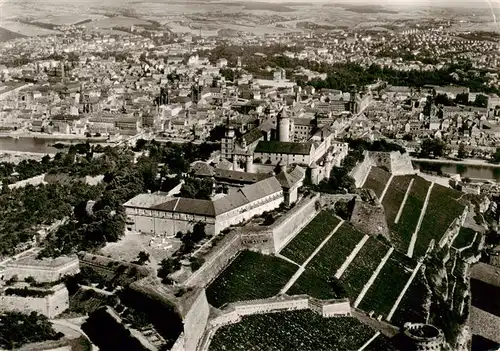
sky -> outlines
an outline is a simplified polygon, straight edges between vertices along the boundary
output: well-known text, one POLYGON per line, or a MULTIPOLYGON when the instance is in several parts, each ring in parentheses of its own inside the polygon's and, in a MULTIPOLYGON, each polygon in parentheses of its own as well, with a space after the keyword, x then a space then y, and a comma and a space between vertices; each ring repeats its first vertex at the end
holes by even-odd
MULTIPOLYGON (((361 4, 389 5, 394 6, 421 6, 425 7, 436 6, 454 6, 476 8, 490 7, 487 0, 268 0, 268 1, 277 3, 290 2, 310 2, 333 3, 361 4)), ((491 0, 492 4, 494 8, 500 8, 500 0, 491 0)), ((257 1, 264 1, 262 0, 254 0, 257 1)))

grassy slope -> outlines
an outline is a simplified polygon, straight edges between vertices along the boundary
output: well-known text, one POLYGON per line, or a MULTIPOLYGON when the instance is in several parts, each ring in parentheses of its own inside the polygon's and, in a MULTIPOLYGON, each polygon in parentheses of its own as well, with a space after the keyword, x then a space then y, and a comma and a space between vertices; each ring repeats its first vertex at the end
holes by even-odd
POLYGON ((433 188, 431 192, 427 209, 420 228, 415 246, 414 256, 416 257, 424 255, 432 239, 438 242, 444 234, 453 221, 463 213, 465 206, 455 200, 457 194, 449 189, 438 184, 434 184, 433 188))
POLYGON ((314 251, 318 246, 330 233, 340 221, 331 211, 325 211, 320 212, 280 253, 284 256, 300 264, 302 264, 314 251))
POLYGON ((425 199, 430 183, 419 176, 414 177, 414 181, 400 218, 397 224, 392 224, 392 228, 395 247, 401 252, 406 253, 413 234, 416 228, 425 199))
POLYGON ((282 259, 272 256, 263 255, 255 252, 247 251, 243 251, 216 279, 206 290, 208 300, 214 307, 219 307, 227 303, 245 300, 249 300, 272 297, 278 293, 297 270, 297 266, 282 259))
MULTIPOLYGON (((247 316, 239 323, 220 328, 216 333, 209 348, 210 351, 229 350, 233 351, 244 350, 280 351, 291 350, 309 351, 324 350, 357 350, 374 335, 375 331, 357 320, 349 317, 337 318, 323 318, 314 312, 306 310, 247 316)), ((386 338, 376 341, 384 349, 391 348, 386 338)))
POLYGON ((357 298, 363 287, 367 282, 388 250, 388 247, 384 245, 376 239, 372 237, 367 241, 350 264, 342 276, 341 281, 348 294, 349 298, 353 301, 357 298))
POLYGON ((344 223, 339 229, 318 253, 306 268, 305 272, 298 279, 288 292, 289 295, 300 294, 308 294, 314 297, 322 299, 333 298, 337 296, 332 295, 332 290, 330 287, 329 281, 335 274, 337 270, 344 262, 347 257, 362 238, 363 234, 353 228, 350 224, 344 223))
POLYGON ((375 194, 380 197, 387 183, 390 178, 390 173, 380 168, 376 167, 372 167, 368 176, 362 188, 368 188, 374 190, 375 194))
POLYGON ((408 257, 394 250, 389 259, 380 272, 377 278, 366 294, 359 307, 359 308, 368 312, 375 311, 376 315, 382 314, 385 318, 387 316, 398 297, 408 280, 416 264, 408 257))

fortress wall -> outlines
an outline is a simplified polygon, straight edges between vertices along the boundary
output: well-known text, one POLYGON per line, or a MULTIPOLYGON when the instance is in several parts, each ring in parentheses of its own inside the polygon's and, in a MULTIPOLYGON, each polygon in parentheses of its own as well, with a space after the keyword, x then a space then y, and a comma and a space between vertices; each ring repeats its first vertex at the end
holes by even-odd
POLYGON ((278 252, 291 240, 298 234, 305 224, 309 222, 317 213, 316 208, 316 201, 318 201, 320 197, 318 194, 308 199, 303 199, 303 201, 299 203, 290 211, 286 215, 281 221, 274 226, 272 232, 274 244, 274 252, 278 252))
POLYGON ((66 275, 73 275, 79 273, 79 261, 76 257, 75 259, 60 267, 48 267, 26 266, 16 265, 14 260, 7 266, 4 273, 4 280, 8 280, 15 276, 17 276, 18 281, 22 281, 28 277, 33 277, 38 283, 53 282, 57 281, 66 275))
POLYGON ((333 194, 321 193, 320 199, 320 204, 322 208, 326 208, 333 209, 336 202, 341 201, 348 202, 357 197, 359 197, 357 195, 353 194, 333 194))
POLYGON ((0 310, 4 311, 17 312, 28 314, 34 311, 44 315, 50 318, 52 318, 60 314, 64 311, 69 308, 69 297, 68 290, 63 286, 58 286, 58 287, 53 294, 40 298, 30 297, 24 297, 13 295, 4 295, 0 296, 0 310))
POLYGON ((454 239, 459 233, 460 229, 464 223, 468 213, 468 207, 467 205, 461 216, 454 220, 450 226, 447 230, 443 235, 438 244, 440 248, 442 248, 446 245, 451 245, 454 239))
POLYGON ((376 152, 370 151, 368 154, 368 158, 370 158, 373 165, 384 169, 392 173, 392 153, 388 152, 376 152))
POLYGON ((355 184, 358 188, 362 186, 369 172, 372 165, 372 161, 369 156, 368 152, 363 153, 365 156, 364 161, 360 163, 358 163, 350 173, 350 176, 355 180, 355 184))
POLYGON ((374 236, 382 235, 390 240, 389 231, 384 209, 382 205, 371 205, 358 199, 355 203, 351 218, 351 222, 356 229, 364 233, 374 236))
POLYGON ((185 287, 193 287, 197 286, 201 287, 205 287, 226 267, 242 248, 241 235, 235 232, 231 232, 217 244, 217 246, 213 248, 210 254, 205 257, 205 263, 184 282, 185 287))
POLYGON ((348 299, 347 301, 330 303, 328 302, 324 302, 322 308, 322 313, 323 317, 330 317, 347 316, 351 316, 351 307, 348 299))
POLYGON ((274 224, 266 229, 250 228, 239 229, 228 234, 217 244, 205 258, 205 263, 184 282, 184 286, 191 287, 195 286, 206 287, 222 271, 241 250, 246 249, 258 251, 264 254, 272 254, 276 252, 292 239, 302 228, 303 224, 308 222, 316 213, 316 202, 319 198, 319 194, 307 199, 305 199, 274 224))
POLYGON ((184 346, 185 350, 196 350, 196 348, 202 338, 207 325, 209 314, 209 305, 206 296, 205 289, 203 289, 198 296, 186 315, 183 320, 184 326, 184 346))
POLYGON ((411 162, 411 160, 408 154, 409 153, 402 154, 398 152, 392 152, 391 155, 391 173, 394 175, 402 175, 415 173, 415 171, 411 162))
POLYGON ((266 230, 255 233, 256 232, 250 230, 246 233, 241 233, 241 242, 243 247, 249 250, 257 251, 264 254, 274 254, 273 230, 266 230))
POLYGON ((207 329, 204 334, 202 342, 198 344, 198 351, 208 351, 211 340, 219 328, 226 325, 235 324, 241 321, 242 316, 282 312, 287 311, 311 309, 310 310, 320 314, 324 317, 347 316, 351 316, 351 307, 348 299, 334 300, 318 300, 306 295, 297 295, 293 296, 283 295, 282 296, 259 300, 238 302, 229 304, 223 309, 221 314, 209 320, 207 329))

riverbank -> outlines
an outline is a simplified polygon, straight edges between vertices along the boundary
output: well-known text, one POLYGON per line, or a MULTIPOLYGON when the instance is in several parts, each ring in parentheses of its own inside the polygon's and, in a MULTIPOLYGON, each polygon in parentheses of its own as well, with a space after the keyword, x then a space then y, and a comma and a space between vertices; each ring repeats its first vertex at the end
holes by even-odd
POLYGON ((32 159, 33 160, 40 161, 46 155, 50 155, 48 156, 52 157, 56 155, 52 153, 45 153, 25 152, 5 150, 0 150, 0 162, 5 162, 17 164, 24 160, 28 160, 32 159))
POLYGON ((479 166, 496 168, 500 168, 500 164, 488 163, 490 162, 480 159, 468 159, 460 160, 440 159, 418 158, 413 157, 409 159, 413 162, 423 162, 427 163, 446 164, 453 164, 462 165, 469 166, 467 165, 474 166, 479 166))
POLYGON ((23 131, 19 132, 15 131, 16 132, 0 133, 0 137, 9 137, 13 139, 31 138, 38 139, 45 139, 66 141, 71 140, 81 141, 98 142, 104 142, 109 138, 106 136, 92 137, 88 137, 84 135, 68 134, 52 134, 23 131))

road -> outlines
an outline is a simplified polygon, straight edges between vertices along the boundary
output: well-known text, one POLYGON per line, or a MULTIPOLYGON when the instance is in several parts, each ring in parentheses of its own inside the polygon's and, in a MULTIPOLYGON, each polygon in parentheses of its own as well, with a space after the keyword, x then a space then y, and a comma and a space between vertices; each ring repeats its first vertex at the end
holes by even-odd
POLYGON ((410 161, 434 163, 443 164, 449 163, 447 164, 455 164, 481 166, 489 167, 500 168, 500 164, 496 164, 490 163, 488 161, 480 159, 468 159, 460 160, 440 159, 418 158, 412 157, 410 161))
POLYGON ((84 337, 91 342, 92 351, 97 351, 100 349, 93 344, 90 339, 81 328, 81 325, 86 321, 87 317, 78 317, 80 318, 68 319, 55 319, 50 321, 53 325, 54 329, 59 332, 59 331, 63 333, 67 338, 71 339, 75 339, 81 336, 85 336, 84 337))

